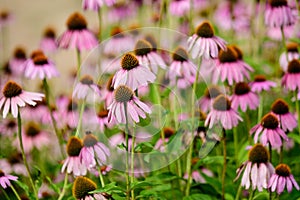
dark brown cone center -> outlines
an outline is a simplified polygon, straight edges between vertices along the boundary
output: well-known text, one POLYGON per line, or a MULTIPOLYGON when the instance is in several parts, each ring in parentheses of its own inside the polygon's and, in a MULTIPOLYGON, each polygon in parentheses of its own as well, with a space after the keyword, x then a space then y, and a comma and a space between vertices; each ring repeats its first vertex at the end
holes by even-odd
POLYGON ((215 98, 221 94, 222 94, 222 93, 218 87, 216 86, 212 86, 210 87, 205 90, 205 94, 204 94, 207 98, 211 99, 215 98))
POLYGON ((72 100, 70 100, 68 105, 67 110, 71 112, 72 111, 73 111, 77 110, 78 106, 77 102, 75 102, 72 100))
POLYGON ((188 60, 188 55, 187 51, 183 48, 182 47, 178 47, 172 55, 173 60, 175 61, 184 62, 188 60))
POLYGON ((298 44, 296 43, 289 43, 287 46, 287 51, 290 52, 296 52, 297 54, 298 50, 298 44))
POLYGON ((218 95, 220 96, 216 97, 213 103, 213 107, 215 110, 222 111, 226 111, 231 109, 231 103, 229 99, 223 95, 218 95))
POLYGON ((241 49, 235 45, 230 46, 236 51, 237 55, 237 59, 239 60, 243 60, 243 53, 241 49))
POLYGON ((144 39, 151 44, 152 48, 152 51, 156 51, 157 49, 157 43, 155 38, 151 35, 147 35, 147 37, 146 35, 144 39))
POLYGON ((6 176, 5 175, 5 174, 1 169, 0 171, 0 177, 6 176))
POLYGON ((241 95, 248 94, 250 92, 250 88, 248 84, 244 82, 240 82, 236 84, 234 89, 234 93, 237 95, 241 95))
POLYGON ((273 7, 287 6, 287 0, 269 0, 270 5, 273 7))
POLYGON ((289 108, 287 103, 283 100, 281 99, 276 100, 272 105, 271 108, 272 112, 274 112, 276 114, 281 115, 285 114, 289 112, 289 108))
POLYGON ((82 176, 78 176, 80 177, 77 177, 74 183, 73 188, 73 196, 77 199, 83 199, 87 196, 89 196, 89 192, 94 191, 97 187, 95 183, 91 180, 88 178, 82 176))
POLYGON ((6 98, 10 98, 18 96, 22 93, 22 89, 21 86, 16 83, 12 81, 8 81, 10 82, 7 82, 3 89, 3 94, 6 98))
POLYGON ((137 41, 137 42, 135 46, 135 50, 134 51, 137 56, 144 56, 151 52, 152 48, 151 44, 145 40, 141 40, 137 41))
POLYGON ((85 147, 92 147, 97 144, 98 140, 97 139, 94 135, 89 132, 87 133, 86 134, 83 140, 83 143, 85 147))
POLYGON ((107 87, 107 90, 111 92, 114 91, 114 88, 112 84, 113 76, 111 76, 108 81, 107 84, 106 89, 107 87))
POLYGON ((38 55, 34 57, 33 60, 34 64, 37 66, 42 66, 48 64, 48 60, 46 56, 44 55, 38 55))
POLYGON ((268 114, 267 114, 263 117, 261 121, 261 125, 265 128, 270 129, 274 129, 278 128, 279 123, 278 119, 274 114, 270 113, 268 114))
POLYGON ((6 124, 8 125, 6 125, 8 129, 12 129, 16 127, 17 126, 17 122, 16 124, 15 120, 11 120, 6 124))
POLYGON ((291 172, 289 166, 285 164, 278 164, 280 165, 276 166, 275 171, 276 174, 283 177, 287 177, 289 176, 291 172))
POLYGON ((56 35, 55 31, 51 28, 47 28, 44 32, 44 37, 48 38, 55 39, 56 35))
POLYGON ((169 127, 166 127, 163 129, 165 137, 168 138, 170 138, 173 134, 174 136, 175 130, 173 128, 169 127))
POLYGON ((293 60, 289 62, 288 66, 288 70, 287 70, 288 72, 293 74, 300 73, 300 61, 296 59, 293 59, 293 60))
POLYGON ((121 38, 125 37, 125 36, 122 29, 120 27, 116 27, 112 29, 110 35, 116 38, 121 38))
POLYGON ((82 84, 87 85, 92 85, 94 83, 93 79, 90 75, 86 75, 82 77, 80 81, 82 84))
POLYGON ((212 38, 214 35, 214 31, 212 25, 208 22, 203 22, 203 23, 199 25, 196 29, 196 33, 199 37, 208 38, 212 38))
POLYGON ((81 140, 79 138, 75 137, 71 137, 68 142, 67 145, 67 152, 69 156, 79 156, 79 154, 83 146, 83 144, 81 140))
POLYGON ((41 131, 41 130, 38 124, 34 123, 35 122, 30 122, 27 126, 25 132, 26 135, 30 137, 34 137, 38 135, 41 131))
POLYGON ((108 110, 102 110, 98 113, 98 117, 101 118, 106 118, 108 115, 108 110))
POLYGON ((67 26, 69 30, 83 30, 87 28, 87 22, 83 15, 81 15, 81 14, 77 12, 73 14, 68 18, 67 22, 67 26))
POLYGON ((253 163, 267 163, 269 159, 269 154, 266 148, 260 144, 257 144, 253 146, 249 152, 249 157, 248 155, 249 161, 251 161, 253 163))
POLYGON ((24 59, 22 60, 26 59, 26 54, 24 49, 22 48, 16 48, 14 52, 14 58, 19 59, 24 59))
POLYGON ((254 82, 265 82, 266 81, 266 77, 263 75, 256 75, 254 78, 254 82))
POLYGON ((36 50, 32 52, 30 57, 32 58, 30 59, 33 59, 38 56, 44 56, 44 55, 43 51, 39 50, 36 50))
POLYGON ((127 53, 129 54, 125 54, 122 59, 121 62, 121 67, 125 70, 130 70, 138 66, 139 66, 139 62, 137 58, 133 54, 127 53))
POLYGON ((225 50, 220 50, 219 55, 220 56, 218 56, 221 63, 225 63, 236 62, 238 57, 237 53, 236 52, 232 47, 229 47, 225 50))
POLYGON ((115 100, 120 103, 125 103, 129 102, 132 98, 134 94, 132 90, 128 87, 124 85, 122 85, 118 87, 115 91, 115 100))

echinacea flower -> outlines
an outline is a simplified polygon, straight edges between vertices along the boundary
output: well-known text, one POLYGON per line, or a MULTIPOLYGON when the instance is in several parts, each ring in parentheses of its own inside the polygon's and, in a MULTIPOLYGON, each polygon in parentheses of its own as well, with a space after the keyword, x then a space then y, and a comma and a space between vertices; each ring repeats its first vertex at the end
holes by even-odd
POLYGON ((108 6, 109 7, 113 5, 116 1, 117 0, 83 0, 82 2, 82 6, 84 10, 88 10, 99 11, 100 8, 104 5, 108 6))
POLYGON ((295 23, 297 20, 297 16, 292 10, 289 6, 287 0, 269 0, 269 3, 266 8, 265 15, 265 23, 267 26, 274 27, 283 27, 295 24, 295 23))
POLYGON ((11 119, 3 119, 3 121, 1 121, 0 126, 0 132, 2 135, 11 136, 9 137, 13 136, 13 134, 17 132, 17 123, 15 119, 13 118, 11 119))
POLYGON ((120 27, 114 27, 111 31, 110 35, 111 37, 107 42, 104 47, 104 53, 107 55, 117 55, 128 52, 129 51, 134 47, 134 43, 132 39, 132 38, 127 35, 123 31, 120 27))
POLYGON ((79 156, 80 154, 81 148, 82 150, 83 145, 82 141, 77 137, 72 136, 68 141, 67 145, 66 147, 68 156, 63 165, 61 171, 63 173, 66 171, 68 174, 73 173, 74 176, 86 175, 87 171, 87 168, 85 164, 81 162, 81 160, 79 156))
POLYGON ((126 120, 126 113, 128 118, 128 119, 132 119, 134 121, 138 123, 140 121, 139 117, 146 118, 146 113, 150 114, 151 112, 150 108, 144 103, 142 102, 135 96, 133 91, 128 87, 124 85, 120 85, 119 87, 115 89, 114 94, 114 99, 112 103, 108 108, 109 112, 108 115, 108 119, 110 123, 114 118, 118 122, 124 124, 125 124, 129 121, 126 120))
POLYGON ((8 26, 14 19, 13 15, 10 11, 6 10, 1 10, 0 15, 0 28, 2 28, 8 26))
POLYGON ((173 128, 169 127, 165 127, 163 128, 164 138, 165 136, 164 140, 161 138, 158 139, 154 147, 154 149, 158 150, 162 152, 165 152, 166 151, 165 147, 166 149, 166 144, 167 144, 171 136, 173 136, 175 134, 175 130, 173 128))
POLYGON ((287 187, 287 191, 290 193, 292 191, 293 187, 297 189, 295 190, 299 190, 300 189, 299 186, 294 177, 291 173, 291 171, 288 165, 284 164, 279 164, 275 169, 275 173, 273 174, 269 180, 268 187, 273 193, 276 189, 276 193, 278 194, 281 194, 284 190, 285 187, 287 187))
POLYGON ((128 53, 123 56, 121 63, 121 69, 115 73, 113 80, 113 83, 112 83, 115 89, 120 85, 126 85, 133 90, 135 90, 139 87, 141 86, 145 86, 149 83, 153 83, 156 78, 156 77, 149 69, 139 62, 139 60, 133 54, 129 53, 128 53))
POLYGON ((145 40, 141 39, 136 42, 134 49, 135 49, 134 52, 137 58, 141 64, 146 66, 155 74, 157 74, 158 70, 158 67, 165 69, 166 67, 166 65, 162 58, 156 51, 152 51, 152 48, 151 43, 150 43, 145 40))
POLYGON ((287 51, 285 51, 280 55, 279 62, 280 66, 285 73, 287 71, 289 62, 293 60, 294 59, 299 59, 300 55, 298 51, 298 44, 296 43, 288 43, 286 47, 287 51))
POLYGON ((236 170, 237 176, 234 181, 236 181, 239 177, 241 174, 243 170, 244 172, 241 182, 241 186, 244 186, 247 191, 250 187, 251 184, 252 186, 252 190, 256 189, 261 192, 264 189, 262 188, 267 189, 268 185, 268 181, 271 175, 274 171, 274 167, 272 165, 269 161, 269 153, 265 147, 260 144, 255 144, 250 150, 248 156, 248 161, 245 162, 236 170))
POLYGON ((84 75, 76 85, 73 92, 73 96, 75 96, 79 99, 83 99, 87 98, 88 95, 92 95, 92 97, 99 96, 100 94, 100 90, 99 86, 95 83, 92 77, 88 75, 84 75))
POLYGON ((103 92, 103 99, 105 102, 105 107, 107 107, 111 104, 113 100, 113 96, 114 88, 112 82, 113 84, 113 77, 115 76, 111 76, 107 82, 106 87, 103 92))
POLYGON ((288 89, 289 90, 295 91, 297 88, 299 91, 300 87, 300 60, 296 59, 291 60, 288 65, 287 71, 283 77, 282 80, 282 85, 288 89))
POLYGON ((190 8, 190 1, 188 0, 172 0, 169 6, 170 13, 173 15, 178 16, 180 17, 185 15, 189 12, 190 8))
MULTIPOLYGON (((191 176, 193 180, 197 183, 206 183, 206 181, 202 174, 204 174, 209 177, 213 177, 213 172, 210 170, 204 167, 200 167, 199 169, 196 169, 192 171, 191 176)), ((199 160, 199 158, 193 158, 191 162, 192 162, 192 166, 194 166, 199 160)), ((188 179, 188 175, 186 172, 183 178, 185 179, 188 179)))
POLYGON ((43 34, 43 37, 40 42, 40 49, 44 51, 46 53, 53 53, 57 50, 58 46, 56 39, 56 34, 54 29, 50 27, 49 27, 47 28, 46 28, 43 34))
POLYGON ((292 131, 296 126, 297 128, 297 121, 295 117, 292 113, 289 112, 289 107, 287 103, 282 99, 278 99, 272 104, 271 109, 272 113, 274 113, 278 118, 279 124, 282 130, 285 131, 292 131))
POLYGON ((90 179, 86 177, 80 176, 79 176, 75 179, 72 190, 73 197, 74 197, 78 200, 107 200, 106 195, 107 194, 101 193, 95 193, 91 194, 89 193, 97 189, 97 186, 95 182, 90 179))
POLYGON ((8 81, 5 85, 2 91, 3 95, 0 99, 0 109, 4 108, 3 109, 3 118, 7 118, 6 117, 9 111, 11 112, 14 118, 17 118, 18 112, 18 107, 23 107, 27 104, 33 105, 33 106, 37 105, 35 101, 41 101, 44 96, 44 94, 29 92, 23 90, 22 87, 13 81, 8 81))
POLYGON ((23 64, 26 60, 26 53, 24 48, 22 47, 16 47, 14 51, 13 56, 9 61, 9 65, 11 70, 14 75, 21 76, 24 74, 24 66, 23 64))
POLYGON ((196 66, 189 60, 188 59, 188 54, 184 48, 180 47, 178 47, 174 52, 172 56, 173 60, 166 74, 170 81, 170 85, 173 86, 177 84, 178 88, 187 88, 180 84, 182 81, 186 82, 185 86, 189 86, 192 85, 195 80, 196 74, 197 73, 196 66))
POLYGON ((219 48, 223 50, 227 49, 226 48, 226 42, 222 39, 214 35, 214 31, 212 25, 207 21, 203 21, 196 29, 196 33, 189 37, 188 42, 188 51, 192 53, 191 54, 192 58, 194 59, 198 57, 203 57, 206 59, 214 58, 218 57, 219 48))
POLYGON ((207 87, 204 92, 204 94, 199 100, 200 109, 204 112, 208 112, 211 108, 212 105, 215 98, 221 94, 222 94, 222 92, 218 86, 213 85, 208 87, 207 87))
POLYGON ((11 181, 15 181, 19 178, 16 176, 10 175, 6 175, 1 169, 0 172, 0 185, 1 185, 3 189, 7 189, 6 188, 11 186, 10 180, 11 181))
POLYGON ((61 96, 57 99, 56 103, 57 107, 53 112, 54 117, 57 122, 58 127, 62 128, 66 126, 71 127, 69 128, 74 128, 77 126, 79 118, 79 115, 77 111, 78 109, 78 104, 76 100, 65 96, 61 96))
POLYGON ((95 47, 97 46, 98 42, 95 36, 91 31, 87 29, 87 22, 83 15, 77 12, 74 12, 68 19, 66 24, 68 29, 68 30, 63 33, 58 39, 58 43, 59 47, 66 49, 76 49, 80 51, 85 50, 90 50, 95 47))
POLYGON ((230 100, 224 95, 222 94, 215 98, 211 110, 207 116, 206 120, 205 121, 205 126, 207 126, 211 129, 215 124, 220 123, 224 129, 231 129, 236 126, 237 126, 239 121, 243 121, 242 119, 237 112, 233 109, 232 109, 230 100))
POLYGON ((45 78, 49 79, 53 77, 57 77, 59 74, 53 62, 47 58, 41 50, 36 50, 31 54, 31 58, 28 59, 23 63, 24 67, 24 76, 30 79, 34 79, 37 77, 41 79, 45 79, 45 78))
POLYGON ((27 176, 28 174, 25 166, 23 161, 22 154, 18 152, 15 152, 11 154, 5 159, 1 159, 0 162, 0 168, 7 173, 12 173, 20 175, 27 176))
POLYGON ((212 81, 215 85, 219 80, 223 82, 227 81, 229 85, 233 85, 234 82, 243 82, 245 78, 249 79, 249 71, 253 71, 253 69, 241 60, 242 55, 240 51, 239 53, 236 48, 233 47, 235 46, 228 46, 226 50, 220 50, 218 57, 216 61, 215 65, 212 70, 212 81))
POLYGON ((260 123, 251 128, 250 133, 251 134, 255 133, 254 138, 254 142, 257 143, 258 141, 259 134, 261 133, 260 141, 265 147, 269 142, 271 146, 275 148, 283 146, 282 145, 282 139, 287 140, 289 140, 288 139, 285 133, 279 126, 279 122, 277 116, 271 113, 268 113, 262 118, 260 123))
POLYGON ((254 81, 249 83, 250 88, 251 86, 251 91, 259 93, 263 91, 269 91, 272 87, 276 87, 276 83, 272 81, 267 80, 265 76, 263 75, 257 75, 254 77, 254 81))
POLYGON ((236 84, 234 88, 234 93, 231 98, 232 108, 236 109, 237 110, 239 106, 243 112, 245 112, 248 106, 250 110, 255 110, 259 105, 259 98, 257 94, 251 91, 251 90, 248 84, 244 82, 240 82, 236 84))
POLYGON ((108 148, 103 143, 99 142, 95 136, 90 132, 86 132, 86 134, 83 140, 83 146, 80 152, 79 157, 82 163, 89 169, 94 168, 98 163, 98 166, 101 166, 107 164, 107 160, 110 155, 110 152, 108 148))
MULTIPOLYGON (((38 123, 31 121, 28 123, 27 123, 22 133, 22 138, 23 142, 24 150, 26 153, 29 153, 34 147, 40 150, 44 147, 50 144, 51 143, 51 139, 49 134, 46 131, 42 130, 38 123)), ((19 147, 19 141, 18 139, 14 142, 17 143, 19 147)))
POLYGON ((95 116, 91 119, 91 123, 92 123, 98 127, 101 132, 105 132, 104 131, 106 127, 108 128, 111 128, 114 124, 113 122, 109 123, 108 122, 108 110, 104 109, 101 109, 97 114, 96 112, 96 116, 95 116))

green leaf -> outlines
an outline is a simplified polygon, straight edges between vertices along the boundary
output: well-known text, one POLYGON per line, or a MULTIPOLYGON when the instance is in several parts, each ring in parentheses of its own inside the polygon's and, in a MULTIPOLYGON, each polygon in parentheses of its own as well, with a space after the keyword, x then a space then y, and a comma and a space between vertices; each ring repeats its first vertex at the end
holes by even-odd
POLYGON ((210 195, 202 194, 193 194, 189 196, 183 198, 183 200, 212 200, 212 197, 208 196, 210 195))
POLYGON ((150 182, 144 181, 142 181, 140 182, 137 181, 132 183, 130 188, 131 190, 139 188, 141 188, 149 186, 153 186, 154 184, 150 182))
POLYGON ((18 180, 14 182, 16 183, 16 184, 24 190, 27 196, 29 196, 29 189, 28 185, 18 180))
POLYGON ((50 178, 51 177, 46 176, 46 179, 49 183, 49 187, 52 189, 54 189, 52 190, 58 194, 60 194, 60 188, 55 184, 54 184, 50 178))
POLYGON ((102 188, 97 189, 93 191, 89 192, 90 194, 95 193, 99 193, 104 192, 110 194, 114 193, 123 194, 125 192, 121 187, 117 186, 116 187, 116 182, 111 182, 113 183, 110 183, 106 185, 102 188))
POLYGON ((288 133, 288 137, 292 138, 293 140, 299 144, 300 144, 300 136, 294 133, 290 133, 289 135, 288 133))

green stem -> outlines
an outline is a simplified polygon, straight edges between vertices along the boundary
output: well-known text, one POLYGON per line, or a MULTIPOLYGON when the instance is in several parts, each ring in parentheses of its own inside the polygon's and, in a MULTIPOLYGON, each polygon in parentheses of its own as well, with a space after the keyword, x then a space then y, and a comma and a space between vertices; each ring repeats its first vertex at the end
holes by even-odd
POLYGON ((22 200, 21 199, 19 195, 12 184, 11 183, 11 188, 13 192, 17 198, 18 200, 22 200))
POLYGON ((80 65, 81 67, 81 56, 80 51, 77 47, 76 49, 77 63, 77 79, 79 80, 81 72, 80 65))
POLYGON ((105 184, 101 170, 101 168, 99 165, 98 169, 99 173, 99 177, 102 188, 103 186, 104 188, 105 184))
POLYGON ((249 200, 252 200, 254 196, 256 190, 252 190, 249 197, 249 200))
POLYGON ((225 200, 225 180, 226 176, 227 160, 226 145, 226 133, 224 128, 223 131, 223 155, 224 161, 223 165, 222 178, 222 200, 225 200))
POLYGON ((4 195, 7 200, 10 200, 10 198, 6 192, 4 188, 0 187, 0 188, 4 195))
POLYGON ((128 118, 127 108, 127 104, 126 102, 124 103, 125 117, 126 122, 125 127, 125 132, 126 148, 126 158, 125 162, 126 166, 126 191, 127 199, 130 200, 130 194, 129 196, 130 186, 129 169, 129 157, 128 150, 129 152, 128 145, 129 135, 128 118))
POLYGON ((54 128, 55 133, 57 138, 59 142, 59 145, 61 153, 61 154, 64 158, 65 156, 63 145, 63 139, 57 127, 56 120, 55 120, 53 115, 53 111, 50 104, 50 91, 49 86, 46 79, 43 79, 43 84, 45 92, 45 96, 47 107, 49 111, 51 119, 52 125, 54 128))
MULTIPOLYGON (((132 134, 132 138, 131 153, 131 183, 135 182, 134 181, 134 150, 135 140, 136 138, 134 134, 132 134)), ((134 189, 132 189, 131 192, 131 198, 132 200, 136 199, 134 197, 134 189)))
POLYGON ((66 173, 65 176, 63 188, 58 198, 58 200, 62 200, 66 191, 68 180, 68 173, 66 173))
POLYGON ((179 180, 178 178, 178 182, 180 189, 180 191, 184 191, 183 190, 181 183, 182 171, 180 159, 179 157, 176 161, 177 165, 177 169, 179 180))
POLYGON ((295 100, 296 102, 295 101, 296 105, 296 110, 298 117, 298 131, 300 135, 300 113, 299 106, 299 102, 297 94, 297 90, 294 91, 295 100))
POLYGON ((272 162, 272 147, 270 143, 268 143, 269 148, 270 162, 271 164, 272 162))
POLYGON ((36 189, 32 178, 31 175, 29 168, 29 167, 24 150, 22 135, 22 130, 21 132, 22 124, 20 112, 18 109, 18 115, 17 119, 18 123, 18 134, 19 140, 21 151, 22 156, 26 170, 28 174, 29 180, 32 187, 35 198, 38 199, 37 192, 37 190, 36 189))
POLYGON ((241 184, 240 184, 236 195, 235 200, 239 200, 240 198, 240 194, 242 190, 242 188, 241 184))
POLYGON ((98 18, 99 26, 98 41, 101 42, 102 40, 102 17, 101 6, 98 11, 98 18))
MULTIPOLYGON (((191 101, 191 109, 192 129, 191 127, 192 134, 197 127, 194 127, 195 121, 195 100, 196 96, 197 84, 199 78, 199 74, 201 63, 201 58, 199 58, 196 74, 195 81, 193 84, 191 101)), ((194 140, 192 140, 188 150, 187 160, 186 167, 188 178, 185 192, 185 196, 189 196, 192 179, 191 174, 191 164, 194 142, 194 140)))
POLYGON ((83 101, 81 105, 80 111, 78 124, 77 129, 75 135, 77 137, 78 137, 81 130, 82 120, 83 114, 85 107, 85 99, 83 99, 83 101))
POLYGON ((234 127, 233 129, 234 143, 235 158, 236 165, 238 168, 239 163, 238 162, 238 154, 239 150, 238 145, 239 140, 238 136, 237 127, 234 127))
POLYGON ((260 102, 258 110, 258 114, 257 123, 260 123, 260 121, 262 117, 263 112, 263 108, 264 102, 263 95, 260 95, 260 102))
POLYGON ((190 4, 189 17, 189 32, 192 33, 194 28, 193 25, 193 4, 194 0, 190 0, 190 4))

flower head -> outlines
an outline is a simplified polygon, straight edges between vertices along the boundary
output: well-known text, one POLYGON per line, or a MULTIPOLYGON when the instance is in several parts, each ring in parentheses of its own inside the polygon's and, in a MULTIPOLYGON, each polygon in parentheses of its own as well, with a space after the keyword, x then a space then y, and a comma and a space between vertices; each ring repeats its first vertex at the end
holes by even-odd
POLYGON ((61 170, 62 174, 67 168, 67 173, 72 173, 73 171, 74 176, 76 176, 85 175, 87 172, 87 167, 81 161, 79 157, 81 149, 82 149, 83 145, 82 141, 79 138, 75 137, 71 137, 68 141, 66 148, 67 148, 67 152, 68 156, 63 165, 61 170))
POLYGON ((149 107, 138 99, 134 94, 134 92, 128 87, 124 85, 120 85, 119 87, 115 89, 114 95, 114 99, 112 103, 108 108, 109 111, 108 116, 109 122, 116 118, 117 122, 125 124, 127 122, 126 119, 126 112, 128 116, 128 119, 134 120, 135 122, 139 122, 139 117, 146 118, 146 114, 144 113, 151 113, 151 111, 149 107))
POLYGON ((44 30, 43 37, 40 42, 40 46, 41 50, 42 50, 47 53, 52 53, 56 51, 58 47, 56 40, 56 34, 54 29, 50 27, 48 27, 44 30))
POLYGON ((134 49, 135 49, 134 52, 136 56, 140 63, 146 66, 155 74, 157 74, 158 68, 158 66, 163 69, 167 68, 166 67, 166 65, 164 61, 160 55, 155 51, 152 50, 152 45, 148 41, 141 39, 136 42, 134 49))
POLYGON ((14 118, 17 118, 18 112, 18 107, 23 107, 27 104, 25 103, 35 106, 36 104, 35 100, 36 101, 41 101, 44 96, 43 94, 37 93, 28 92, 23 90, 20 85, 12 81, 8 81, 5 85, 2 91, 3 95, 0 99, 0 110, 3 106, 3 118, 6 118, 7 115, 10 110, 14 118))
POLYGON ((83 147, 80 152, 80 154, 79 156, 82 163, 89 169, 93 168, 98 164, 99 166, 104 165, 107 163, 107 159, 110 155, 110 151, 109 150, 103 143, 99 142, 98 141, 96 137, 90 132, 87 132, 83 140, 83 147))
POLYGON ((117 55, 130 51, 134 46, 134 42, 132 38, 130 37, 125 33, 123 31, 119 26, 112 28, 110 35, 111 35, 111 39, 106 42, 104 49, 104 53, 108 55, 117 55))
POLYGON ((288 43, 286 47, 287 51, 284 51, 280 56, 279 60, 280 66, 284 72, 286 72, 288 67, 289 62, 293 60, 294 59, 298 59, 300 56, 299 52, 298 51, 298 44, 296 43, 288 43))
POLYGON ((279 122, 277 116, 271 113, 267 113, 261 120, 261 123, 256 125, 250 130, 250 134, 251 134, 255 133, 254 138, 254 142, 257 143, 258 141, 259 134, 261 133, 260 141, 264 146, 268 144, 270 142, 271 146, 276 148, 282 146, 282 137, 284 140, 288 140, 288 139, 284 131, 280 128, 279 127, 279 122))
POLYGON ((6 189, 8 187, 6 186, 11 186, 10 180, 15 181, 19 178, 18 177, 11 175, 5 175, 5 174, 1 169, 0 171, 0 186, 1 184, 2 188, 6 189))
POLYGON ((58 76, 59 74, 53 62, 47 58, 41 50, 35 50, 37 51, 33 51, 31 55, 31 58, 27 59, 27 61, 23 63, 24 67, 24 73, 25 77, 32 79, 38 77, 41 79, 50 78, 58 76))
POLYGON ((220 123, 224 129, 231 129, 236 126, 237 126, 239 121, 242 121, 242 119, 235 110, 232 109, 230 100, 224 95, 221 94, 214 100, 211 111, 209 113, 205 121, 205 126, 207 126, 211 129, 215 124, 220 123))
POLYGON ((139 87, 141 86, 145 86, 149 83, 154 82, 155 78, 156 78, 154 74, 146 67, 140 63, 136 56, 130 53, 126 53, 123 57, 121 61, 121 69, 115 73, 113 80, 113 85, 115 89, 119 86, 122 85, 126 85, 133 90, 135 90, 139 87))
POLYGON ((274 27, 282 27, 289 26, 295 24, 296 20, 297 20, 297 16, 288 5, 288 4, 287 0, 269 0, 269 3, 266 9, 265 14, 265 23, 267 26, 274 27))
POLYGON ((280 164, 275 168, 275 172, 271 177, 268 184, 268 188, 270 188, 273 193, 276 189, 277 194, 281 194, 286 186, 289 193, 292 191, 293 187, 294 187, 298 190, 300 189, 298 184, 295 180, 294 176, 291 173, 291 171, 288 165, 284 164, 280 164))
POLYGON ((278 118, 280 126, 281 127, 283 131, 292 131, 296 126, 297 128, 297 121, 294 115, 289 112, 289 107, 287 103, 282 99, 278 99, 272 104, 271 109, 272 113, 274 113, 278 118))
POLYGON ((16 47, 14 50, 13 56, 9 61, 9 65, 12 72, 14 74, 18 76, 20 76, 24 74, 24 66, 23 64, 26 60, 26 52, 24 48, 22 47, 16 47))
POLYGON ((82 6, 84 10, 90 10, 97 11, 104 5, 109 6, 109 7, 113 5, 114 3, 115 5, 116 0, 83 0, 82 2, 82 6))
POLYGON ((282 82, 283 86, 285 86, 288 90, 292 90, 293 91, 300 88, 300 60, 298 59, 294 59, 290 61, 288 65, 287 71, 284 76, 283 75, 282 82))
POLYGON ((218 56, 219 48, 225 50, 226 48, 226 42, 222 39, 214 35, 214 30, 210 22, 206 21, 203 21, 196 29, 196 33, 189 37, 188 42, 188 50, 191 52, 192 58, 201 57, 203 56, 206 59, 215 58, 218 56))
POLYGON ((265 147, 260 144, 255 144, 250 150, 248 156, 248 161, 245 162, 236 170, 237 176, 235 179, 236 180, 238 179, 244 169, 244 172, 241 183, 242 186, 245 186, 245 189, 249 189, 251 184, 252 184, 252 188, 253 190, 257 189, 258 191, 262 191, 264 187, 266 189, 268 185, 267 186, 267 182, 269 179, 270 175, 274 172, 274 168, 270 162, 269 161, 269 153, 265 147))
POLYGON ((251 90, 248 84, 244 82, 240 82, 236 84, 234 89, 234 93, 231 98, 232 103, 232 107, 237 110, 239 106, 243 112, 245 112, 248 106, 250 110, 252 110, 256 109, 259 105, 259 99, 258 95, 251 91, 251 90))
POLYGON ((79 99, 85 99, 90 94, 96 95, 100 95, 100 91, 99 87, 94 81, 92 77, 88 75, 84 75, 76 85, 73 94, 73 96, 75 96, 79 99))
POLYGON ((222 92, 218 86, 213 85, 211 86, 210 86, 205 89, 203 97, 202 96, 199 100, 200 109, 204 112, 206 112, 210 110, 213 102, 215 98, 221 94, 222 94, 222 92))
POLYGON ((179 16, 183 16, 188 13, 188 12, 190 9, 190 1, 188 0, 175 0, 171 1, 171 2, 169 6, 170 12, 172 15, 179 16))
POLYGON ((93 34, 92 32, 87 29, 87 22, 83 15, 77 12, 74 12, 68 19, 66 24, 68 29, 68 30, 63 33, 58 39, 58 43, 59 47, 66 49, 70 48, 75 49, 75 48, 79 50, 80 51, 85 50, 89 50, 93 48, 98 44, 97 40, 93 34))
POLYGON ((89 194, 89 192, 91 192, 97 189, 97 186, 95 182, 94 182, 90 179, 86 177, 80 176, 78 176, 75 180, 73 185, 72 192, 74 197, 78 200, 89 200, 93 199, 98 200, 106 200, 106 198, 100 193, 89 194))
POLYGON ((260 93, 262 91, 269 91, 271 87, 276 87, 276 83, 272 81, 267 80, 265 76, 263 75, 257 75, 254 77, 254 81, 249 83, 250 88, 251 86, 251 91, 260 93))

